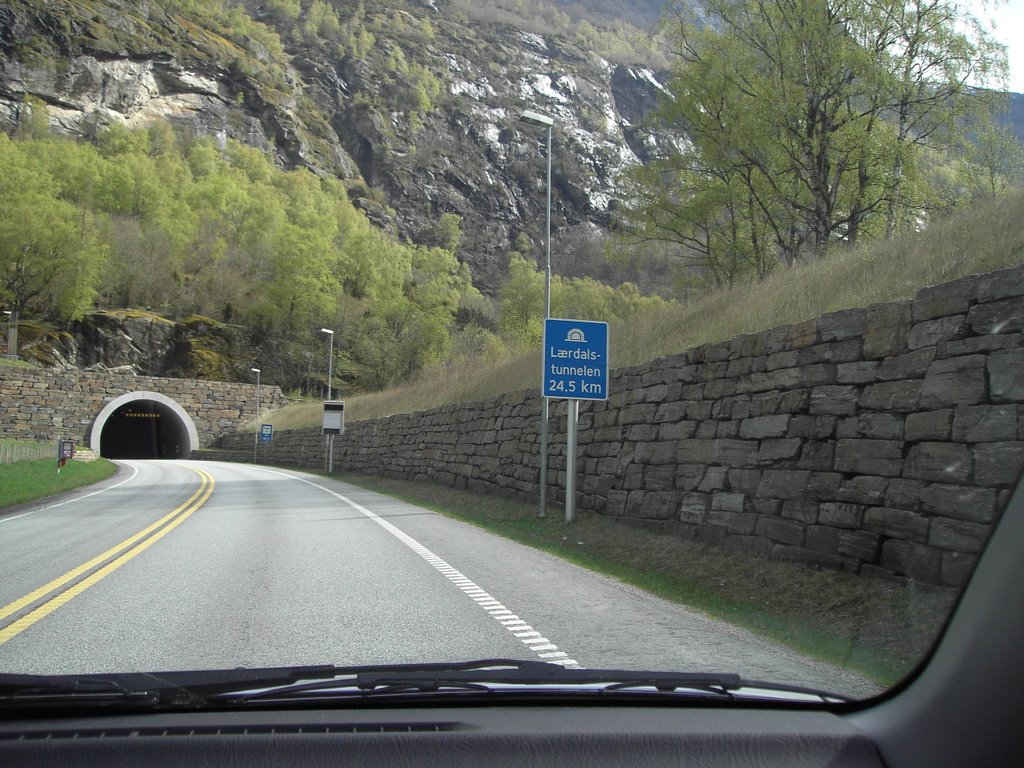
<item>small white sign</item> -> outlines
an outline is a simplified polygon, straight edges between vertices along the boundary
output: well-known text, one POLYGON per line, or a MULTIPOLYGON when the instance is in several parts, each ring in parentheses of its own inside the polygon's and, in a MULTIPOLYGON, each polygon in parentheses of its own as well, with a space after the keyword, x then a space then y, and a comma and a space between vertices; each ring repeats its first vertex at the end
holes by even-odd
POLYGON ((322 426, 322 434, 329 435, 344 434, 345 424, 345 405, 344 401, 325 401, 324 406, 322 426))

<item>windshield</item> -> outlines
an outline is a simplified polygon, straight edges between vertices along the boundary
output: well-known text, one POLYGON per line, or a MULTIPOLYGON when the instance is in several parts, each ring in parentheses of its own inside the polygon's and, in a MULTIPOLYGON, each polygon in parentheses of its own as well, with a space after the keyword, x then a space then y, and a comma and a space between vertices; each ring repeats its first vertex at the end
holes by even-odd
POLYGON ((504 694, 692 697, 823 703, 871 698, 906 678, 932 649, 1024 464, 1024 234, 1024 146, 1003 46, 953 3, 888 2, 886 12, 838 3, 603 3, 238 1, 122 3, 0 1, 0 299, 6 356, 0 362, 0 703, 16 707, 56 699, 167 707, 353 697, 504 694))

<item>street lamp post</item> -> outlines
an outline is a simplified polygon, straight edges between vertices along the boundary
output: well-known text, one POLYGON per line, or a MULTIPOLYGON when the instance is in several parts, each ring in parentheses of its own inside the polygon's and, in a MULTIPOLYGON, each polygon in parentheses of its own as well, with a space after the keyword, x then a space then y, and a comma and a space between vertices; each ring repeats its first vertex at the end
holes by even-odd
POLYGON ((7 348, 6 353, 8 358, 17 359, 17 332, 16 317, 14 312, 10 310, 4 310, 3 313, 8 316, 7 348))
MULTIPOLYGON (((552 132, 554 120, 550 117, 526 109, 520 116, 520 121, 533 125, 545 126, 547 130, 547 150, 546 154, 547 172, 546 234, 545 241, 546 258, 545 271, 545 321, 550 317, 551 271, 551 158, 552 132)), ((539 517, 546 517, 546 501, 548 457, 549 411, 548 397, 542 396, 541 448, 539 517)))
MULTIPOLYGON (((333 360, 333 343, 335 332, 327 328, 321 328, 321 332, 327 334, 329 338, 328 370, 327 387, 327 399, 329 402, 332 398, 333 360)), ((329 433, 326 437, 326 471, 330 474, 333 470, 333 435, 329 433)))
POLYGON ((261 369, 253 367, 250 370, 256 374, 256 405, 255 428, 253 455, 253 463, 256 464, 257 460, 257 451, 260 434, 260 409, 261 405, 260 400, 261 391, 260 384, 260 379, 261 369))
POLYGON ((327 393, 327 400, 332 400, 332 380, 333 372, 332 368, 333 362, 333 347, 334 331, 326 328, 322 328, 321 332, 329 335, 328 373, 327 384, 328 388, 327 393))

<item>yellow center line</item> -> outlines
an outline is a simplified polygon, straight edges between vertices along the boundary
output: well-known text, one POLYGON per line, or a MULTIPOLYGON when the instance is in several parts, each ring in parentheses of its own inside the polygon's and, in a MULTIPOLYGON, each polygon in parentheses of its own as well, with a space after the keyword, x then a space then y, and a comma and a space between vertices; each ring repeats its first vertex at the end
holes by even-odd
POLYGON ((0 646, 90 587, 145 550, 183 522, 204 504, 212 494, 215 483, 213 477, 204 471, 189 467, 201 477, 200 487, 185 503, 151 525, 82 565, 0 609, 0 620, 56 590, 129 547, 136 545, 106 565, 0 631, 0 646), (140 543, 136 543, 165 524, 166 526, 140 543))

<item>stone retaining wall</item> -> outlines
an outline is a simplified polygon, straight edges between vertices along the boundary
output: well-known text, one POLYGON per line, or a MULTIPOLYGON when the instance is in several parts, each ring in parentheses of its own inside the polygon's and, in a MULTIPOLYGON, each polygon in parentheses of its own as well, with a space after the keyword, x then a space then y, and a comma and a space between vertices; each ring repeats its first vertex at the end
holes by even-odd
MULTIPOLYGON (((914 300, 853 309, 707 346, 612 373, 608 402, 581 403, 579 438, 579 507, 615 517, 643 520, 695 540, 750 554, 873 575, 902 576, 933 584, 958 585, 964 581, 997 511, 1024 465, 1024 267, 1020 267, 922 289, 914 300)), ((336 440, 335 468, 441 483, 530 500, 537 499, 539 394, 535 389, 480 402, 350 424, 345 437, 336 440)), ((260 460, 294 466, 323 467, 325 442, 315 429, 277 433, 271 446, 261 446, 260 460)), ((564 489, 564 400, 553 421, 552 500, 564 489)), ((220 441, 223 447, 245 448, 245 435, 220 441)))
MULTIPOLYGON (((175 400, 193 419, 202 445, 211 445, 219 436, 234 432, 240 422, 255 416, 256 385, 154 377, 96 371, 33 369, 0 365, 0 437, 42 440, 73 439, 87 446, 93 421, 107 403, 122 395, 136 391, 157 392, 175 400)), ((282 406, 286 401, 279 387, 263 385, 261 389, 262 404, 269 408, 282 406)))

